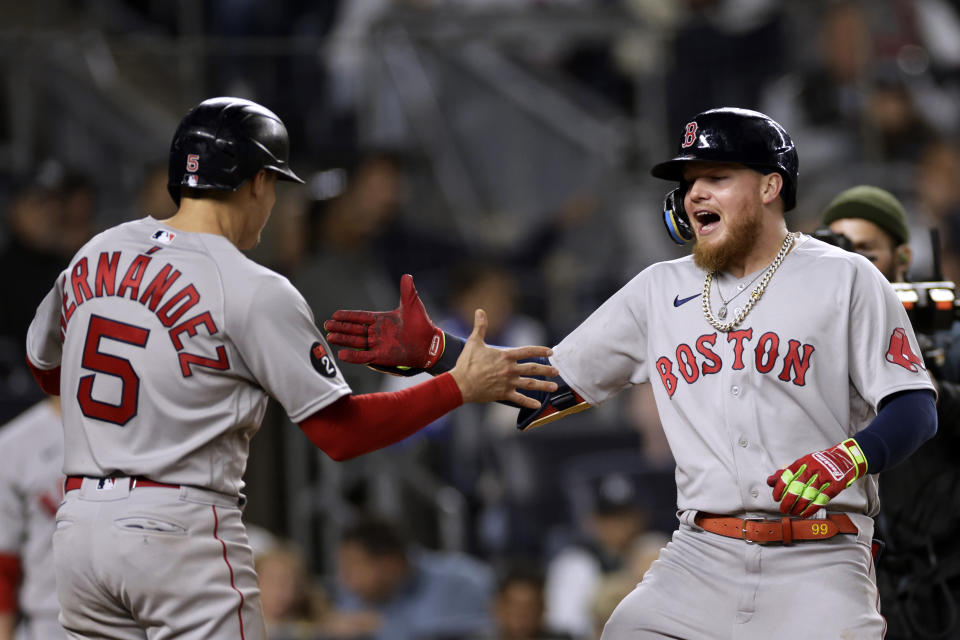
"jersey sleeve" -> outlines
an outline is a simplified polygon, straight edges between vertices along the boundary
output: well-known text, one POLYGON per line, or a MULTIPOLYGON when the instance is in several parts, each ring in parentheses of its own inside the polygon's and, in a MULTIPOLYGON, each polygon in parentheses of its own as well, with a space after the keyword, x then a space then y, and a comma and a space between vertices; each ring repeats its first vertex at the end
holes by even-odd
POLYGON ((876 410, 882 399, 896 392, 913 389, 934 389, 926 368, 912 327, 903 305, 892 288, 880 272, 864 259, 857 261, 850 301, 849 363, 851 381, 862 397, 876 410))
POLYGON ((592 405, 600 404, 623 389, 648 380, 649 373, 645 355, 647 329, 642 307, 648 270, 637 276, 606 301, 555 347, 551 363, 559 369, 560 375, 582 398, 592 405))
POLYGON ((26 514, 23 495, 15 480, 18 470, 15 457, 10 458, 17 455, 16 447, 8 439, 0 438, 0 442, 3 446, 0 452, 0 524, 0 554, 20 556, 25 534, 26 514))
POLYGON ((62 279, 59 280, 41 302, 28 329, 26 345, 26 353, 31 363, 41 370, 48 370, 60 366, 62 351, 61 324, 61 309, 63 296, 61 285, 62 279))
POLYGON ((311 310, 302 296, 285 277, 275 275, 257 278, 250 305, 231 336, 254 377, 267 393, 281 404, 291 420, 296 423, 352 391, 337 367, 334 356, 315 324, 311 310))

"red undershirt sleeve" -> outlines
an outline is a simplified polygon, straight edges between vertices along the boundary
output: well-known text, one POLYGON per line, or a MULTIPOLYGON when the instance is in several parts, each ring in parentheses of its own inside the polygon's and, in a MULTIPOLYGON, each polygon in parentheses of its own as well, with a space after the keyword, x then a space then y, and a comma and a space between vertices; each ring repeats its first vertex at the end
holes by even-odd
POLYGON ((56 396, 60 396, 60 377, 61 369, 59 365, 53 369, 47 370, 38 369, 28 358, 26 360, 28 366, 34 378, 45 393, 56 396))
POLYGON ((19 557, 15 555, 0 553, 0 613, 10 613, 17 610, 17 594, 21 577, 21 565, 19 557))
POLYGON ((445 373, 407 389, 398 391, 345 396, 303 420, 299 425, 310 440, 334 460, 343 461, 379 449, 404 439, 463 403, 461 392, 451 374, 445 373))

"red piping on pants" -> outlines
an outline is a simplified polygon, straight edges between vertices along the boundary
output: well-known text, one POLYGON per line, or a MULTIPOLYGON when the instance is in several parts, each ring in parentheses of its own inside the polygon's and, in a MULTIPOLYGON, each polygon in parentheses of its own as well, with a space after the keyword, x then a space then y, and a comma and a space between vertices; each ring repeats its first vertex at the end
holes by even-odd
POLYGON ((223 558, 229 572, 230 578, 230 585, 233 590, 236 591, 240 598, 240 602, 237 611, 238 618, 240 629, 240 636, 241 640, 245 640, 242 613, 244 602, 244 596, 235 585, 233 569, 227 557, 227 550, 225 542, 218 536, 218 519, 216 506, 211 505, 213 511, 214 521, 214 529, 213 534, 214 538, 220 542, 223 550, 223 558))

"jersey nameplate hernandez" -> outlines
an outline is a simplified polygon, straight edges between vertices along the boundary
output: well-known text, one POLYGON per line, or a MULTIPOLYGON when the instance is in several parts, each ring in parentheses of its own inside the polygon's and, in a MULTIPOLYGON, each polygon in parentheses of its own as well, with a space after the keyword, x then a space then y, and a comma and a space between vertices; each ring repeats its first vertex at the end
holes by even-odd
MULTIPOLYGON (((167 331, 168 337, 178 354, 182 374, 184 378, 192 376, 196 366, 224 371, 230 368, 226 347, 217 345, 215 358, 188 352, 185 348, 201 327, 211 336, 220 332, 210 310, 204 310, 184 320, 184 316, 195 307, 204 305, 198 289, 193 283, 179 281, 182 272, 167 262, 147 284, 144 276, 153 258, 149 255, 136 255, 125 271, 120 268, 121 251, 108 252, 100 252, 94 266, 92 257, 83 256, 73 265, 68 284, 67 275, 63 276, 64 293, 62 302, 61 325, 61 337, 65 336, 67 327, 77 309, 86 302, 103 297, 129 298, 148 308, 167 331)), ((88 332, 91 348, 97 350, 101 336, 145 348, 151 330, 98 316, 93 314, 88 332)), ((113 413, 105 403, 103 410, 113 413)))

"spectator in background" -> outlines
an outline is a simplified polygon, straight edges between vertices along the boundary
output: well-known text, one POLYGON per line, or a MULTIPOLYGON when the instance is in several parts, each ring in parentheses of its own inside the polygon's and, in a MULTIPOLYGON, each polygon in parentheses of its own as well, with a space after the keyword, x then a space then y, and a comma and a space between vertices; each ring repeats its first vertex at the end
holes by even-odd
POLYGON ((314 584, 307 570, 305 561, 300 551, 290 543, 278 545, 256 556, 255 563, 264 618, 269 640, 311 640, 321 635, 322 631, 321 619, 326 605, 323 592, 314 584))
POLYGON ((867 13, 860 3, 849 1, 830 3, 818 17, 817 32, 819 56, 806 68, 785 76, 771 83, 764 91, 760 101, 760 109, 792 132, 795 139, 803 141, 804 171, 809 176, 836 162, 858 160, 862 117, 867 109, 867 93, 874 56, 873 36, 867 13))
POLYGON ((645 462, 654 468, 672 468, 675 462, 665 435, 656 405, 651 384, 647 382, 638 385, 629 392, 624 410, 625 416, 633 428, 641 433, 641 450, 645 462))
POLYGON ((600 479, 597 485, 594 504, 587 521, 580 524, 582 530, 573 541, 560 550, 548 563, 546 579, 546 618, 549 628, 568 633, 576 638, 591 638, 594 633, 594 617, 591 612, 592 599, 603 578, 624 569, 632 546, 645 527, 645 517, 638 500, 636 489, 630 479, 621 474, 613 473, 600 479))
MULTIPOLYGON (((402 200, 402 176, 398 158, 389 154, 373 153, 360 159, 348 176, 343 190, 327 200, 315 201, 310 208, 306 225, 311 249, 305 265, 291 280, 303 294, 318 320, 327 318, 338 308, 354 309, 386 307, 398 298, 395 281, 383 265, 383 256, 376 250, 375 241, 396 214, 402 200)), ((342 372, 356 393, 376 391, 381 383, 381 375, 362 367, 348 367, 342 372)))
MULTIPOLYGON (((511 527, 523 516, 523 507, 514 508, 515 484, 528 486, 527 471, 504 461, 503 440, 517 436, 515 408, 498 403, 460 408, 438 420, 400 446, 405 447, 414 442, 423 445, 418 454, 442 481, 456 488, 466 498, 473 526, 467 527, 475 537, 470 548, 490 557, 517 551, 526 544, 518 539, 530 537, 511 527)), ((437 326, 460 336, 476 308, 485 309, 488 318, 487 341, 504 347, 546 343, 546 329, 538 320, 520 312, 517 306, 519 284, 511 272, 493 260, 465 259, 449 270, 445 290, 446 305, 437 319, 437 326)), ((429 378, 428 373, 413 377, 381 376, 384 391, 392 391, 407 387, 429 378)))
MULTIPOLYGON (((877 187, 861 185, 846 190, 835 197, 822 214, 822 222, 832 233, 842 235, 850 244, 850 250, 862 254, 877 267, 888 281, 895 283, 907 282, 913 259, 907 215, 903 206, 893 194, 877 187)), ((960 321, 954 320, 948 329, 939 329, 927 321, 914 320, 914 329, 924 353, 926 364, 931 374, 940 382, 960 383, 960 321)))
POLYGON ((652 564, 659 556, 660 550, 668 544, 670 537, 662 532, 650 531, 639 536, 632 545, 623 569, 603 576, 591 598, 591 611, 595 632, 594 637, 599 640, 602 634, 603 628, 613 611, 622 599, 633 590, 642 579, 652 564))
POLYGON ((873 186, 861 185, 842 192, 829 204, 822 217, 822 221, 833 233, 842 235, 851 241, 853 251, 861 254, 873 263, 890 282, 904 282, 912 256, 912 251, 909 244, 910 235, 905 212, 901 204, 891 193, 873 186))
POLYGON ((60 254, 65 258, 69 259, 90 239, 94 232, 97 198, 97 188, 87 175, 79 173, 67 173, 58 188, 60 203, 60 220, 58 244, 60 254))
POLYGON ((674 35, 670 51, 674 66, 666 76, 667 113, 671 115, 666 125, 670 131, 682 129, 684 114, 693 113, 725 104, 756 105, 758 101, 760 88, 781 73, 785 62, 783 4, 774 0, 762 0, 746 3, 735 0, 684 0, 685 19, 674 35))
MULTIPOLYGON (((860 185, 844 191, 835 197, 822 214, 822 222, 831 232, 841 235, 851 243, 850 249, 863 255, 875 265, 888 281, 895 283, 907 282, 914 255, 910 243, 910 229, 905 209, 899 200, 890 192, 868 185, 860 185)), ((949 328, 940 329, 915 323, 914 329, 924 351, 926 364, 933 375, 939 380, 960 383, 960 322, 954 321, 949 328)))
POLYGON ((381 519, 366 518, 347 528, 342 535, 338 553, 339 569, 334 611, 327 617, 327 632, 338 638, 369 638, 373 640, 456 640, 490 631, 493 626, 490 610, 494 588, 494 574, 487 565, 468 555, 454 552, 439 552, 413 548, 396 525, 381 519))
POLYGON ((496 624, 496 630, 489 635, 479 636, 478 640, 570 640, 569 634, 549 631, 545 626, 544 615, 544 576, 538 567, 516 563, 505 572, 498 582, 497 589, 493 604, 493 613, 496 624))
POLYGON ((508 346, 516 344, 538 344, 546 338, 544 327, 538 320, 520 313, 516 305, 519 293, 517 283, 513 275, 495 262, 480 260, 464 260, 454 267, 450 274, 447 286, 448 310, 439 320, 439 324, 446 330, 459 335, 473 324, 468 324, 475 308, 484 308, 488 316, 487 338, 492 343, 508 346))
POLYGON ((137 213, 134 217, 149 215, 158 220, 163 220, 170 217, 176 212, 177 208, 171 197, 167 185, 169 178, 167 164, 158 164, 145 168, 137 194, 137 213))
MULTIPOLYGON (((487 339, 490 343, 508 347, 529 344, 541 344, 547 341, 546 328, 537 320, 520 312, 518 308, 518 284, 512 273, 495 262, 467 259, 456 265, 449 273, 446 288, 447 307, 438 318, 438 326, 456 335, 463 335, 476 308, 485 309, 488 317, 487 339)), ((477 438, 511 436, 516 433, 515 411, 506 405, 492 404, 477 407, 474 429, 456 429, 452 436, 468 440, 454 447, 452 464, 461 465, 467 462, 462 456, 472 451, 476 453, 479 444, 477 438)), ((457 412, 456 416, 461 419, 464 412, 457 412)), ((467 463, 474 468, 478 461, 467 463)), ((464 484, 455 482, 462 489, 464 484)))
POLYGON ((60 608, 57 600, 52 545, 56 512, 63 494, 63 433, 59 397, 48 397, 0 428, 0 639, 54 640, 68 637, 57 620, 60 608))
POLYGON ((916 100, 907 83, 907 79, 895 64, 889 63, 877 66, 872 75, 868 91, 864 115, 865 129, 864 141, 874 141, 873 147, 865 159, 883 162, 916 162, 926 144, 937 137, 937 133, 919 109, 916 100))
POLYGON ((64 258, 73 254, 92 234, 96 197, 95 185, 83 174, 65 172, 59 164, 51 160, 37 168, 36 181, 21 188, 9 210, 10 240, 0 256, 0 266, 9 276, 4 284, 6 303, 0 307, 0 350, 5 383, 0 391, 0 419, 11 421, 0 428, 0 640, 67 637, 57 619, 59 612, 52 561, 52 540, 56 511, 63 494, 63 434, 59 397, 38 400, 43 394, 33 385, 20 386, 31 377, 26 369, 24 348, 27 328, 32 319, 31 304, 36 305, 63 268, 64 258), (20 635, 13 635, 16 626, 20 635))
MULTIPOLYGON (((960 152, 957 147, 955 138, 941 138, 929 142, 922 151, 916 165, 914 177, 917 215, 939 230, 940 238, 942 276, 951 281, 960 282, 960 212, 960 152)), ((941 274, 931 274, 932 278, 941 274)))
MULTIPOLYGON (((40 175, 44 180, 23 185, 14 196, 6 217, 9 232, 7 244, 0 252, 0 270, 10 276, 5 279, 4 292, 5 303, 0 306, 0 415, 0 421, 7 421, 41 399, 43 394, 32 381, 25 364, 25 337, 35 309, 63 268, 66 245, 72 245, 80 231, 65 228, 60 183, 62 175, 58 167, 56 175, 49 177, 47 171, 40 175)), ((90 234, 89 227, 84 227, 82 233, 90 234)))
MULTIPOLYGON (((922 3, 876 3, 842 0, 823 4, 824 9, 811 12, 819 36, 817 55, 798 71, 790 73, 769 84, 763 91, 759 107, 792 131, 804 155, 803 175, 808 185, 833 193, 836 187, 834 166, 848 164, 848 173, 869 175, 898 170, 897 164, 914 164, 927 143, 957 130, 958 94, 947 84, 942 83, 930 67, 927 50, 917 43, 915 6, 922 3)), ((944 22, 943 34, 953 28, 944 22)))

